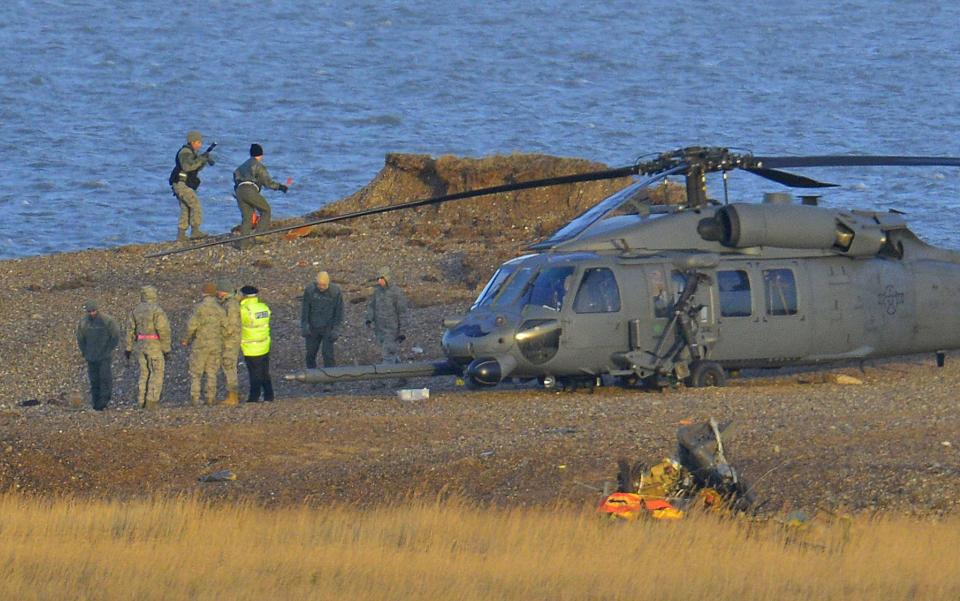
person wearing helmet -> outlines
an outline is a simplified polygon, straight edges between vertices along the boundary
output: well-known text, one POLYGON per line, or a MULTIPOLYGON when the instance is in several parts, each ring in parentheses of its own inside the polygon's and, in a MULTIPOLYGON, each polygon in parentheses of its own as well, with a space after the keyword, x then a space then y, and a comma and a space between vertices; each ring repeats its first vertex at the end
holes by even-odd
POLYGON ((221 362, 226 382, 227 395, 223 403, 224 405, 233 406, 238 404, 238 372, 237 368, 241 342, 241 328, 240 305, 233 284, 224 278, 220 278, 217 283, 217 296, 221 306, 225 312, 222 354, 221 362))
POLYGON ((136 350, 139 368, 138 402, 141 407, 153 410, 158 405, 163 387, 165 360, 171 349, 171 332, 168 318, 162 308, 157 304, 158 294, 154 286, 142 286, 141 291, 141 301, 133 310, 128 319, 125 356, 128 362, 132 353, 136 350))
POLYGON ((181 342, 183 347, 191 346, 189 363, 191 405, 196 406, 200 405, 201 389, 201 376, 205 376, 206 386, 206 404, 212 406, 216 402, 217 377, 221 364, 224 330, 226 315, 224 310, 217 301, 216 295, 217 291, 215 284, 207 281, 202 288, 202 300, 194 309, 189 319, 185 335, 181 342))
POLYGON ((177 242, 187 241, 186 231, 189 225, 191 229, 190 239, 198 239, 207 236, 200 228, 202 223, 202 211, 201 204, 196 192, 200 184, 199 171, 208 165, 214 165, 214 158, 211 153, 213 145, 202 153, 198 152, 203 143, 200 132, 193 130, 187 133, 187 143, 181 147, 175 158, 175 166, 172 171, 169 180, 173 193, 180 203, 177 242))

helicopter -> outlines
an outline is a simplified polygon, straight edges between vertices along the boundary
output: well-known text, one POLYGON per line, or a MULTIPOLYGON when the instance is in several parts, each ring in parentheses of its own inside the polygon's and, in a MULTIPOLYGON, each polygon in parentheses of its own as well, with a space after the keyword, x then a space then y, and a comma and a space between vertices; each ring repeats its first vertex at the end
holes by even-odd
POLYGON ((659 387, 681 383, 692 387, 722 386, 731 371, 837 362, 933 351, 942 367, 946 350, 960 348, 960 317, 943 299, 960 295, 960 253, 928 245, 911 232, 902 213, 836 209, 819 206, 814 195, 797 203, 789 193, 767 193, 761 203, 729 202, 728 173, 739 169, 792 188, 826 188, 834 185, 782 170, 786 168, 886 166, 960 166, 959 157, 883 156, 760 156, 718 147, 688 147, 670 151, 622 168, 504 185, 318 219, 308 225, 522 189, 635 175, 639 178, 580 214, 547 238, 529 245, 528 253, 501 264, 463 317, 445 321, 441 344, 446 360, 438 362, 314 369, 285 376, 291 380, 326 383, 373 378, 458 375, 473 387, 492 387, 508 380, 538 380, 545 388, 591 386, 610 376, 626 386, 659 387), (650 202, 650 191, 670 178, 683 178, 687 198, 679 204, 660 205, 650 202), (722 173, 724 202, 708 198, 706 174, 722 173))

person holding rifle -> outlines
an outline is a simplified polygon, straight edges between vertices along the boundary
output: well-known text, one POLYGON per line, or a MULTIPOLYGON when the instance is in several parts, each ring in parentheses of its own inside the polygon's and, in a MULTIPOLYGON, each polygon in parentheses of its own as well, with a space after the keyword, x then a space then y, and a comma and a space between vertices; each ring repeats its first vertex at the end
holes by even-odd
POLYGON ((176 164, 170 175, 169 182, 173 192, 180 204, 177 241, 182 242, 187 240, 186 231, 189 224, 191 228, 190 239, 200 239, 207 235, 200 229, 202 222, 202 211, 201 204, 196 192, 200 184, 199 171, 208 165, 213 165, 215 161, 211 152, 216 147, 216 143, 211 144, 204 153, 198 153, 203 142, 200 132, 193 130, 187 133, 187 142, 178 152, 175 159, 176 164))

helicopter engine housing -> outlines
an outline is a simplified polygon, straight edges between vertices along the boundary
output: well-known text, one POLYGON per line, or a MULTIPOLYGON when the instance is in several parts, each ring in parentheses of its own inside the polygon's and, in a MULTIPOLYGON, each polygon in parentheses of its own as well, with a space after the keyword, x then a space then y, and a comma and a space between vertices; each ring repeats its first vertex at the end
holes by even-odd
POLYGON ((875 256, 886 242, 886 235, 877 220, 869 216, 813 206, 773 204, 754 205, 748 204, 731 204, 718 209, 713 216, 700 221, 697 229, 703 240, 718 241, 723 245, 732 248, 742 248, 766 246, 784 248, 830 250, 850 256, 875 256))

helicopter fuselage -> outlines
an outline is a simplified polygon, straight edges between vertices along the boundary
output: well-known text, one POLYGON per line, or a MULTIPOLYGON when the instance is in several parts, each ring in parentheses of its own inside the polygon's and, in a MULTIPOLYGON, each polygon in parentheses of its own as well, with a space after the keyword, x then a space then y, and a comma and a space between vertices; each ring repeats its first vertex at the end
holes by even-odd
POLYGON ((853 213, 803 206, 734 205, 730 210, 711 206, 650 217, 627 215, 610 218, 588 236, 502 264, 467 315, 443 334, 442 349, 474 384, 494 385, 507 378, 595 378, 606 374, 643 379, 655 377, 686 378, 695 364, 708 361, 728 369, 796 365, 960 348, 960 317, 950 301, 960 295, 960 254, 925 245, 898 219, 887 214, 853 213), (706 226, 725 220, 729 231, 732 212, 740 242, 709 233, 706 226), (694 291, 682 298, 693 277, 698 281, 694 291))

